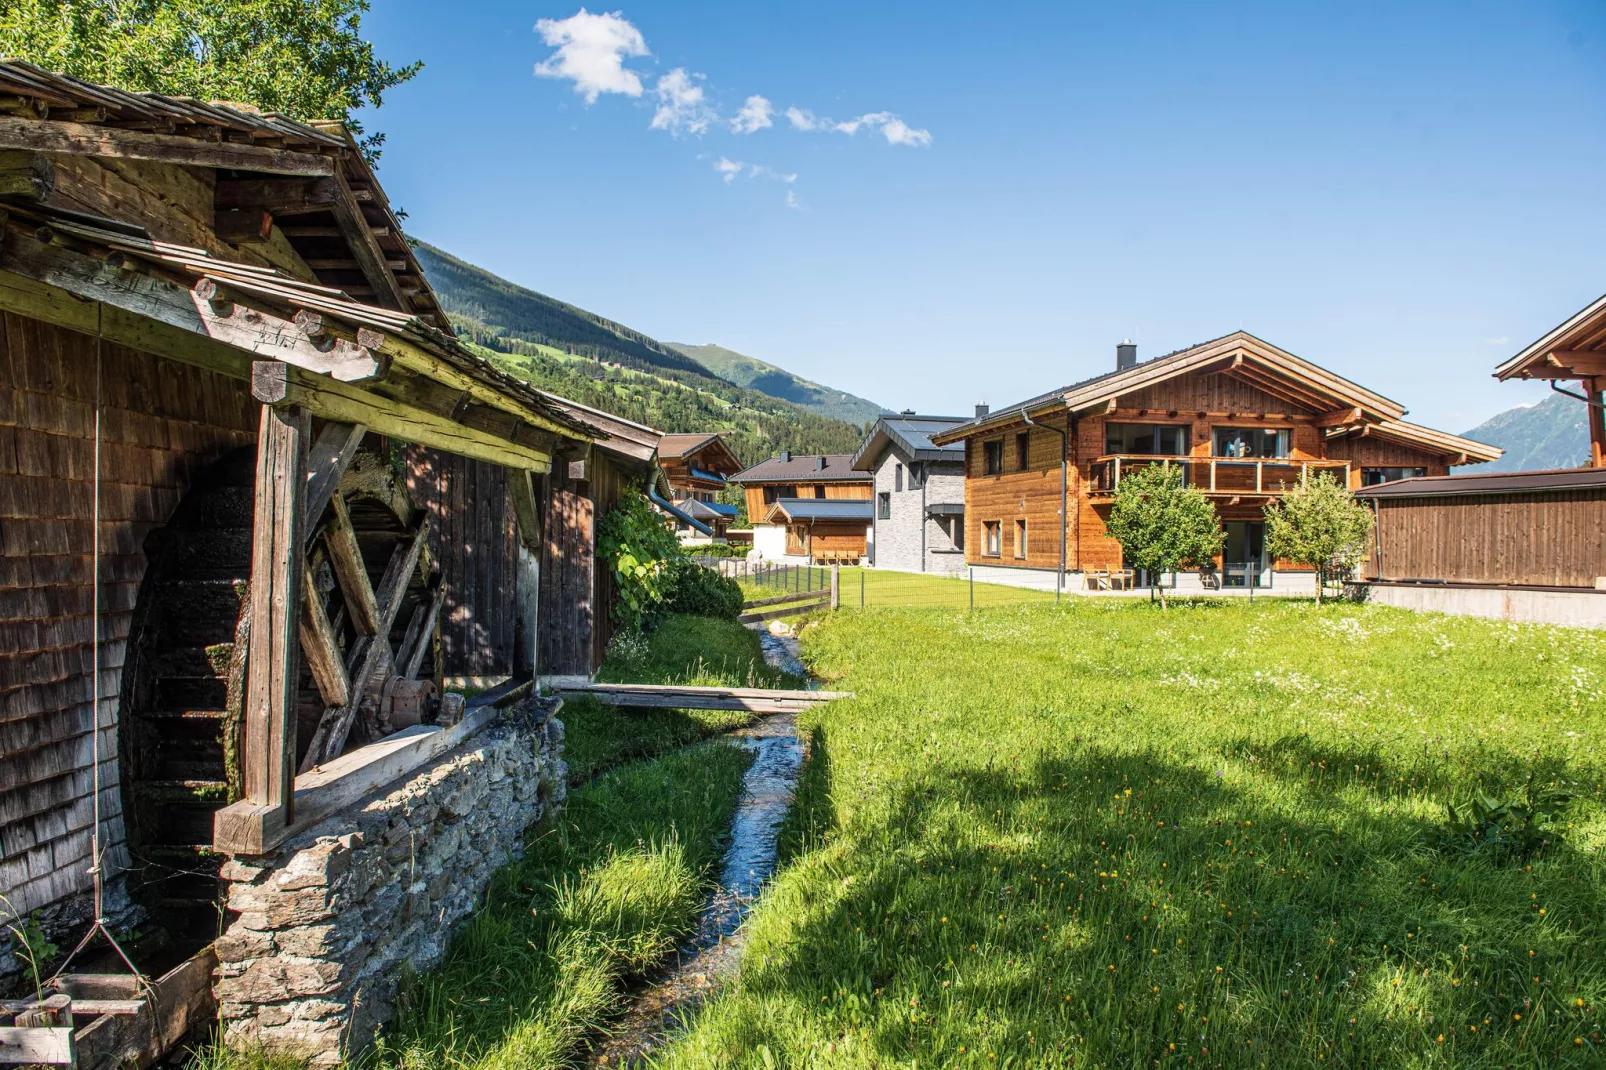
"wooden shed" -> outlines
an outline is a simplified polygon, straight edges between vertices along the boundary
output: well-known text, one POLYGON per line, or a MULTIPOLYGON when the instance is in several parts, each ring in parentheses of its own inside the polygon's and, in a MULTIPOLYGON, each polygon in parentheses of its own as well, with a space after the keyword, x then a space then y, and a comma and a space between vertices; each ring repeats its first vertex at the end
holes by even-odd
MULTIPOLYGON (((590 481, 592 508, 616 491, 590 446, 606 435, 573 409, 505 374, 457 342, 362 154, 342 128, 150 94, 126 94, 10 62, 0 63, 0 91, 12 113, 0 130, 0 646, 0 887, 17 913, 38 912, 54 937, 91 918, 89 863, 98 845, 108 915, 129 919, 141 911, 191 941, 217 934, 217 866, 223 854, 263 852, 379 775, 297 781, 319 764, 437 715, 433 699, 452 676, 532 677, 542 628, 571 626, 556 612, 547 625, 536 607, 541 573, 588 570, 591 543, 548 538, 546 514, 566 532, 573 486, 590 481)), ((406 773, 393 754, 383 773, 406 773)), ((600 613, 609 593, 591 588, 600 613)))

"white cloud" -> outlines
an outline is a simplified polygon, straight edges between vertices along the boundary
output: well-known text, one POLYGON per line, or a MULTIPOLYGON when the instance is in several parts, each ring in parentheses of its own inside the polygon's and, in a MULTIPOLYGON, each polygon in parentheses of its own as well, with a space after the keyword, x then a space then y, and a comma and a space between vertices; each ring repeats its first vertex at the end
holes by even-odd
POLYGON ((722 177, 724 182, 731 183, 744 169, 745 165, 739 161, 734 161, 722 156, 714 163, 713 167, 722 177))
POLYGON ((658 78, 654 91, 659 103, 650 125, 652 129, 666 130, 676 137, 683 133, 702 135, 717 117, 706 102, 703 87, 697 83, 702 76, 689 74, 684 68, 675 68, 658 78))
POLYGON ((879 132, 889 144, 916 147, 930 146, 933 137, 928 130, 911 127, 894 113, 884 111, 868 113, 849 120, 839 122, 818 116, 811 111, 794 107, 787 108, 785 115, 794 129, 806 132, 824 131, 841 133, 852 136, 863 129, 879 132))
POLYGON ((581 8, 577 14, 563 20, 541 19, 534 27, 546 44, 558 50, 534 68, 537 76, 572 80, 589 105, 602 93, 618 93, 632 97, 642 96, 643 85, 639 75, 624 66, 625 58, 650 55, 643 36, 620 12, 592 14, 581 8))
POLYGON ((753 165, 749 170, 749 176, 755 178, 763 177, 789 184, 795 183, 798 177, 796 173, 783 173, 764 165, 753 165))
POLYGON ((786 206, 790 209, 799 211, 803 210, 803 206, 796 194, 795 190, 790 189, 786 191, 786 206))
POLYGON ((785 114, 794 129, 809 132, 821 129, 822 124, 812 112, 792 106, 787 108, 785 114))
POLYGON ((751 95, 746 100, 743 106, 731 122, 731 126, 734 132, 740 134, 750 134, 762 129, 772 127, 774 110, 770 101, 761 95, 751 95))
POLYGON ((749 179, 763 178, 790 184, 795 183, 798 177, 796 173, 781 172, 763 164, 748 164, 721 156, 714 162, 713 168, 727 184, 739 176, 745 173, 749 179))

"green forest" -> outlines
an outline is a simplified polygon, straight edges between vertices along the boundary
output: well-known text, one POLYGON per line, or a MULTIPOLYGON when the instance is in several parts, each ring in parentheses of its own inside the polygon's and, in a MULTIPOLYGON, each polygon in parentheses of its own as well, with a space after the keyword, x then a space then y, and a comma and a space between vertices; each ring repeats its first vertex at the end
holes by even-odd
POLYGON ((511 283, 422 242, 415 243, 416 255, 460 337, 509 372, 540 388, 666 432, 720 431, 742 462, 750 465, 785 448, 801 453, 852 453, 863 437, 863 428, 842 420, 809 412, 797 405, 715 376, 689 357, 645 335, 581 309, 511 283))

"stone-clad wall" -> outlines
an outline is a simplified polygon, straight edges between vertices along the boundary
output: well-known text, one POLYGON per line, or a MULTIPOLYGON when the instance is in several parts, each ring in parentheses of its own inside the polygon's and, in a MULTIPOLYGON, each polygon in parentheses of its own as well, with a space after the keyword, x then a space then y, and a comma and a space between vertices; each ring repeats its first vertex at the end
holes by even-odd
POLYGON ((965 564, 963 552, 956 552, 946 521, 925 516, 925 506, 939 503, 964 504, 964 476, 962 462, 925 464, 926 482, 924 490, 911 484, 908 462, 894 449, 886 449, 874 470, 876 517, 874 521, 875 567, 909 571, 948 572, 962 570, 965 564), (891 494, 891 517, 883 520, 878 512, 881 493, 891 494), (903 490, 897 490, 897 468, 903 467, 903 490), (925 560, 922 568, 922 528, 925 536, 925 560))
POLYGON ((531 700, 418 773, 286 843, 269 857, 235 857, 225 865, 230 923, 216 946, 220 963, 217 995, 230 1044, 292 1053, 326 1066, 367 1045, 378 1026, 389 1020, 397 983, 405 965, 424 971, 440 961, 455 924, 476 909, 495 869, 522 853, 526 829, 562 806, 568 769, 562 758, 563 727, 552 700, 531 700))

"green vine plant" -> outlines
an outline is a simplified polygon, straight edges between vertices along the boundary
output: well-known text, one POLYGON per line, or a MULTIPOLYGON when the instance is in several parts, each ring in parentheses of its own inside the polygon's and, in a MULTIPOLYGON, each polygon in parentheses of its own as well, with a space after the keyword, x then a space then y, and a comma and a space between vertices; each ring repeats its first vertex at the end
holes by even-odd
POLYGON ((618 595, 613 612, 615 620, 626 630, 640 631, 652 613, 666 602, 670 588, 669 563, 683 556, 683 552, 666 519, 654 510, 645 494, 638 488, 632 488, 602 519, 598 526, 598 553, 612 570, 618 595))
POLYGON ((51 960, 59 949, 47 939, 36 912, 22 919, 5 895, 0 895, 0 907, 13 919, 5 924, 5 929, 10 933, 17 957, 28 966, 31 972, 36 999, 42 1002, 44 998, 40 968, 41 963, 51 960))

